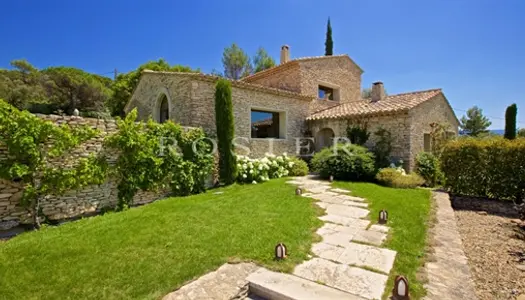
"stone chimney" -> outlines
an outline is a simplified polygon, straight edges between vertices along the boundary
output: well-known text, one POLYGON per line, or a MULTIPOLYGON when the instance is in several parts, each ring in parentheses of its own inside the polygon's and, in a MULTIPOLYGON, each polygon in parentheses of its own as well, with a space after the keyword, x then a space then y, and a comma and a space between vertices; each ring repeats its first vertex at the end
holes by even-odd
POLYGON ((386 97, 383 83, 381 82, 374 82, 372 86, 371 95, 371 102, 376 102, 382 100, 386 97))
POLYGON ((281 47, 280 58, 280 64, 283 64, 289 61, 290 61, 290 54, 289 47, 288 45, 284 45, 281 47))

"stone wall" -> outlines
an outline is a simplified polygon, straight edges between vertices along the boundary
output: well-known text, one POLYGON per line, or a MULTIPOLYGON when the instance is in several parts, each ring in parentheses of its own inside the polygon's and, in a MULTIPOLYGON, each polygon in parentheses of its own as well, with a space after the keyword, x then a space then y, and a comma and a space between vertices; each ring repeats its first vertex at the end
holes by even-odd
POLYGON ((415 158, 420 152, 424 151, 424 135, 431 133, 431 123, 449 124, 450 126, 449 131, 457 136, 458 132, 459 123, 453 111, 448 102, 442 94, 439 94, 438 96, 419 105, 410 111, 411 124, 410 133, 411 138, 410 143, 410 156, 412 160, 411 166, 415 166, 415 158))
MULTIPOLYGON (((296 137, 302 137, 306 128, 305 120, 308 115, 308 105, 309 101, 289 96, 276 95, 233 86, 232 89, 232 97, 235 126, 235 136, 239 137, 238 143, 250 149, 250 156, 255 157, 260 157, 270 150, 271 145, 273 145, 272 153, 279 154, 286 152, 291 154, 295 153, 296 137), (251 138, 251 109, 265 110, 270 111, 281 112, 285 114, 286 122, 286 134, 285 138, 279 139, 259 139, 251 138)), ((192 107, 191 111, 192 117, 192 122, 190 126, 200 127, 204 128, 210 135, 214 136, 216 131, 214 104, 214 99, 215 85, 213 82, 201 81, 192 81, 191 97, 192 107)))
POLYGON ((396 158, 404 160, 404 167, 409 171, 411 167, 410 160, 410 119, 408 114, 399 114, 395 115, 390 115, 369 117, 356 119, 330 119, 310 121, 309 123, 309 127, 314 137, 321 130, 325 128, 333 129, 335 137, 346 137, 346 131, 347 127, 353 124, 366 124, 367 130, 370 134, 369 139, 365 145, 369 148, 372 148, 377 140, 377 137, 373 134, 381 127, 387 129, 391 133, 394 140, 392 144, 393 148, 391 155, 396 158))
MULTIPOLYGON (((320 84, 331 88, 337 88, 339 92, 340 103, 359 101, 361 98, 361 75, 362 71, 346 57, 333 57, 320 59, 299 61, 300 67, 301 93, 318 98, 318 90, 320 84)), ((339 102, 335 101, 336 105, 339 102)))
POLYGON ((293 62, 288 64, 289 66, 277 68, 275 71, 270 70, 265 73, 265 76, 261 77, 256 76, 252 79, 247 79, 246 81, 251 83, 258 84, 270 87, 287 90, 294 92, 301 93, 301 76, 299 68, 299 64, 293 62))
MULTIPOLYGON (((115 180, 108 179, 105 183, 98 185, 93 185, 77 190, 68 191, 62 196, 48 195, 41 202, 42 213, 51 220, 59 220, 73 218, 87 214, 94 213, 108 207, 114 207, 117 203, 117 191, 115 180)), ((100 131, 99 135, 80 145, 62 157, 56 159, 50 163, 65 165, 71 165, 80 158, 88 156, 92 153, 97 153, 104 150, 102 144, 105 136, 117 131, 117 126, 114 120, 108 120, 70 116, 44 115, 36 115, 41 118, 59 124, 66 124, 72 127, 87 125, 100 131)), ((4 180, 0 180, 0 223, 6 221, 13 221, 24 224, 31 223, 31 216, 29 212, 20 202, 24 188, 18 183, 4 180)), ((133 200, 134 205, 145 204, 166 196, 169 191, 138 191, 133 200)), ((107 153, 110 165, 117 159, 117 153, 107 153)), ((6 148, 0 146, 0 156, 6 155, 6 148)))
MULTIPOLYGON (((296 152, 296 137, 302 137, 306 128, 305 120, 309 113, 309 105, 314 98, 301 96, 297 94, 274 90, 244 83, 232 82, 232 97, 235 125, 235 134, 238 138, 237 143, 250 149, 250 157, 260 157, 271 150, 276 154, 286 152, 292 154, 296 152), (285 139, 251 139, 251 112, 251 108, 284 113, 286 121, 285 139)), ((142 79, 126 109, 128 112, 136 106, 140 116, 144 119, 156 113, 156 107, 152 102, 157 101, 163 93, 167 93, 170 104, 170 119, 184 126, 201 127, 211 136, 215 136, 216 131, 214 103, 215 79, 210 76, 194 74, 168 73, 144 73, 142 79)), ((239 147, 238 149, 241 154, 248 154, 239 147)))

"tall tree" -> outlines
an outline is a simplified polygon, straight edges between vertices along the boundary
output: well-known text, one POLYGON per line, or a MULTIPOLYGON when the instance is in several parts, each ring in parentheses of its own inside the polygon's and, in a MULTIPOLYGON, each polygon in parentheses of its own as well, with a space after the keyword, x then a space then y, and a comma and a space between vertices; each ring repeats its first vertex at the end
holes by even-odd
POLYGON ((111 87, 113 94, 111 98, 108 102, 108 106, 113 116, 125 116, 124 107, 130 99, 134 90, 139 82, 142 71, 146 69, 154 71, 188 72, 198 72, 199 70, 194 70, 189 67, 180 65, 171 65, 163 59, 160 59, 156 61, 150 61, 138 67, 137 69, 124 74, 119 74, 111 87))
POLYGON ((504 137, 507 139, 515 139, 517 134, 516 130, 517 106, 516 104, 511 104, 513 105, 508 106, 506 110, 505 117, 505 126, 504 137))
POLYGON ((275 66, 275 62, 273 58, 269 56, 265 49, 261 47, 259 47, 256 54, 253 59, 254 68, 254 72, 256 73, 261 71, 272 67, 275 66))
POLYGON ((484 116, 481 109, 476 106, 474 106, 467 110, 466 116, 463 116, 460 121, 460 127, 465 130, 467 134, 473 136, 477 136, 482 133, 486 133, 488 132, 487 128, 492 124, 487 117, 484 116))
POLYGON ((224 49, 222 61, 224 68, 224 76, 227 78, 237 80, 243 77, 251 74, 253 69, 251 65, 249 56, 239 47, 234 43, 231 46, 224 49))
POLYGON ((325 48, 325 54, 326 56, 330 56, 333 55, 333 49, 332 30, 331 25, 330 18, 328 18, 326 35, 325 48))
POLYGON ((219 178, 221 182, 228 185, 235 182, 237 171, 233 145, 234 131, 234 122, 231 87, 231 82, 225 79, 219 79, 216 84, 215 97, 215 104, 216 126, 219 156, 219 178))

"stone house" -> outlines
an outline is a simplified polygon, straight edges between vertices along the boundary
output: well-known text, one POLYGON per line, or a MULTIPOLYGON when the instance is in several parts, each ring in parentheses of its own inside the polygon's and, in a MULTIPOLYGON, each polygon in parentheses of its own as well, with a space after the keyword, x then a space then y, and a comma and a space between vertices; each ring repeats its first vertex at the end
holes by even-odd
MULTIPOLYGON (((354 123, 365 127, 372 133, 367 146, 373 146, 375 139, 373 132, 382 127, 391 132, 393 139, 393 157, 404 160, 406 169, 413 169, 416 153, 430 149, 431 122, 447 125, 451 134, 457 135, 459 122, 444 94, 440 89, 413 92, 386 96, 382 82, 374 82, 370 99, 361 99, 361 77, 363 70, 347 55, 322 56, 291 59, 289 47, 285 45, 281 49, 280 65, 276 66, 232 82, 232 99, 234 112, 236 141, 240 149, 250 150, 249 156, 262 156, 265 152, 282 153, 298 153, 299 138, 312 137, 315 151, 332 144, 334 137, 346 137, 346 128, 354 123)), ((136 107, 140 119, 152 118, 160 123, 170 119, 185 126, 202 127, 213 136, 216 132, 214 105, 215 83, 219 77, 197 73, 161 72, 144 70, 139 83, 126 107, 126 113, 136 107)))

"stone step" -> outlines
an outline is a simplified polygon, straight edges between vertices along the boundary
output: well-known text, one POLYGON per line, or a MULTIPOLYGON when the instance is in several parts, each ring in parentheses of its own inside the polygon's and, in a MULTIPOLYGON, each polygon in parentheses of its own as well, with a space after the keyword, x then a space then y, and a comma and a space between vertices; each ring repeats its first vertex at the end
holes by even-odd
POLYGON ((322 258, 341 263, 351 265, 362 267, 369 267, 384 273, 388 274, 393 266, 396 255, 396 252, 392 250, 354 243, 349 243, 344 247, 335 246, 328 243, 322 242, 314 244, 312 250, 314 254, 322 258))
POLYGON ((250 293, 266 299, 277 300, 344 300, 362 300, 364 299, 355 295, 349 294, 337 289, 333 288, 289 274, 279 273, 273 272, 262 268, 257 271, 249 275, 246 279, 249 283, 250 293))
POLYGON ((327 286, 367 299, 381 299, 384 290, 388 279, 387 275, 382 274, 351 266, 337 263, 321 258, 314 258, 296 267, 293 274, 308 280, 321 283, 327 286))

